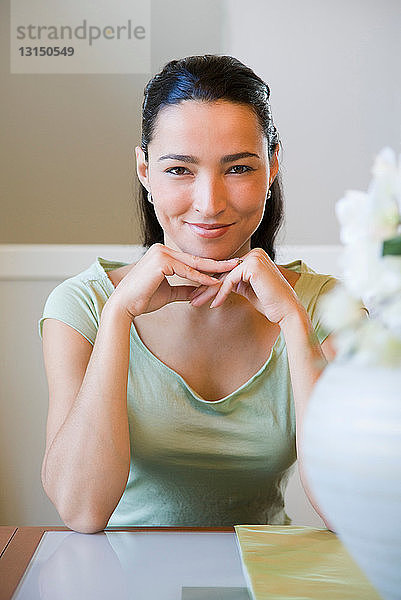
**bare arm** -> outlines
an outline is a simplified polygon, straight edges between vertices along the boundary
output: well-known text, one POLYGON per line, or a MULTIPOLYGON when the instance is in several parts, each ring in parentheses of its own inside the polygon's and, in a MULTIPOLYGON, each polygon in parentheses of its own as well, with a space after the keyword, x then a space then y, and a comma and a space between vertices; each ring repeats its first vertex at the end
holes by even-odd
POLYGON ((90 533, 104 529, 125 488, 129 473, 130 459, 129 431, 126 401, 129 355, 129 341, 131 320, 126 313, 106 303, 101 316, 99 328, 93 349, 88 341, 67 325, 52 319, 45 320, 43 331, 44 356, 49 385, 49 409, 47 446, 42 467, 42 480, 45 491, 56 507, 65 524, 75 530, 90 533), (73 386, 77 387, 85 365, 85 353, 91 353, 78 393, 74 397, 73 386), (60 428, 55 432, 60 421, 64 421, 60 428))
POLYGON ((327 359, 319 343, 308 314, 302 306, 297 312, 290 315, 280 323, 285 338, 287 349, 296 416, 296 438, 299 472, 302 485, 311 504, 315 510, 323 520, 328 528, 333 531, 333 527, 322 512, 310 490, 305 477, 299 445, 305 413, 312 390, 327 364, 327 359))

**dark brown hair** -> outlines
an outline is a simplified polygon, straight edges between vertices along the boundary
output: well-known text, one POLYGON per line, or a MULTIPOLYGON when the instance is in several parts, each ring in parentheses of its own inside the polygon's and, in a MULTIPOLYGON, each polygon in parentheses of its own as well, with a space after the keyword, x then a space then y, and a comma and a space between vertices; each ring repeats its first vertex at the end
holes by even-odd
MULTIPOLYGON (((249 105, 255 113, 268 141, 268 155, 270 161, 278 143, 281 145, 278 132, 273 122, 269 100, 270 92, 268 85, 249 68, 234 57, 222 55, 208 55, 192 56, 168 62, 159 73, 154 76, 145 87, 142 109, 142 128, 141 147, 148 161, 148 146, 153 136, 156 119, 162 107, 179 103, 186 100, 193 100, 211 102, 222 99, 236 103, 249 105)), ((280 172, 270 187, 271 197, 267 200, 263 218, 258 228, 251 237, 251 248, 259 247, 265 250, 273 262, 276 256, 274 242, 283 221, 283 194, 280 172)), ((157 242, 163 243, 164 239, 163 231, 157 219, 152 205, 147 199, 147 190, 140 182, 139 205, 144 247, 148 247, 157 242)))

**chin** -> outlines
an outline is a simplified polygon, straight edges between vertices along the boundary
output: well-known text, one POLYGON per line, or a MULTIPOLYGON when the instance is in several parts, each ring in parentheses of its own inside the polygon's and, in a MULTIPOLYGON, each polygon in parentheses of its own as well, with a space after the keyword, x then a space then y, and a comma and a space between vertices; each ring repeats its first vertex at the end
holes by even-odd
POLYGON ((225 260, 235 256, 238 251, 241 250, 246 242, 236 243, 228 243, 221 240, 208 240, 204 242, 197 242, 188 241, 180 247, 181 250, 190 254, 204 258, 208 258, 216 260, 225 260))

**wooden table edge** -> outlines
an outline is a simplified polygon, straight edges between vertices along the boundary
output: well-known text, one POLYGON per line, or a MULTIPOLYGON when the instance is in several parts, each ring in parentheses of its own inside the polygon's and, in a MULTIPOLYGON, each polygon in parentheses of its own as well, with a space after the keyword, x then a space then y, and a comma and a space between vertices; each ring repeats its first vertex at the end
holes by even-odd
POLYGON ((15 533, 17 529, 17 527, 11 526, 0 526, 0 559, 10 541, 15 533))
MULTIPOLYGON (((45 532, 52 531, 74 531, 69 528, 64 526, 34 526, 30 527, 20 527, 16 528, 10 527, 7 533, 9 537, 0 558, 0 581, 3 581, 0 591, 0 600, 10 600, 15 591, 45 532)), ((80 534, 83 535, 96 535, 103 534, 107 532, 124 532, 145 531, 149 533, 162 531, 177 532, 228 532, 235 533, 234 527, 178 527, 156 526, 143 526, 117 527, 108 527, 104 530, 95 534, 80 534)))

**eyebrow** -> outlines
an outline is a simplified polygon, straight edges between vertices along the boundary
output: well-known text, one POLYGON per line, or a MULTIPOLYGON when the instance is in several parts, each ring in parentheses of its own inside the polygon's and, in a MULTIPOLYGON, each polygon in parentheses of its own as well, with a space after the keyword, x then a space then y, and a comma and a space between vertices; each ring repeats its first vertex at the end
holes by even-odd
MULTIPOLYGON (((188 163, 199 164, 199 159, 194 156, 189 155, 173 154, 168 154, 162 156, 158 158, 158 161, 166 160, 170 159, 188 163)), ((228 163, 233 162, 239 159, 248 157, 252 157, 261 158, 256 153, 248 152, 242 152, 238 153, 224 156, 220 159, 220 164, 224 164, 228 163)))

